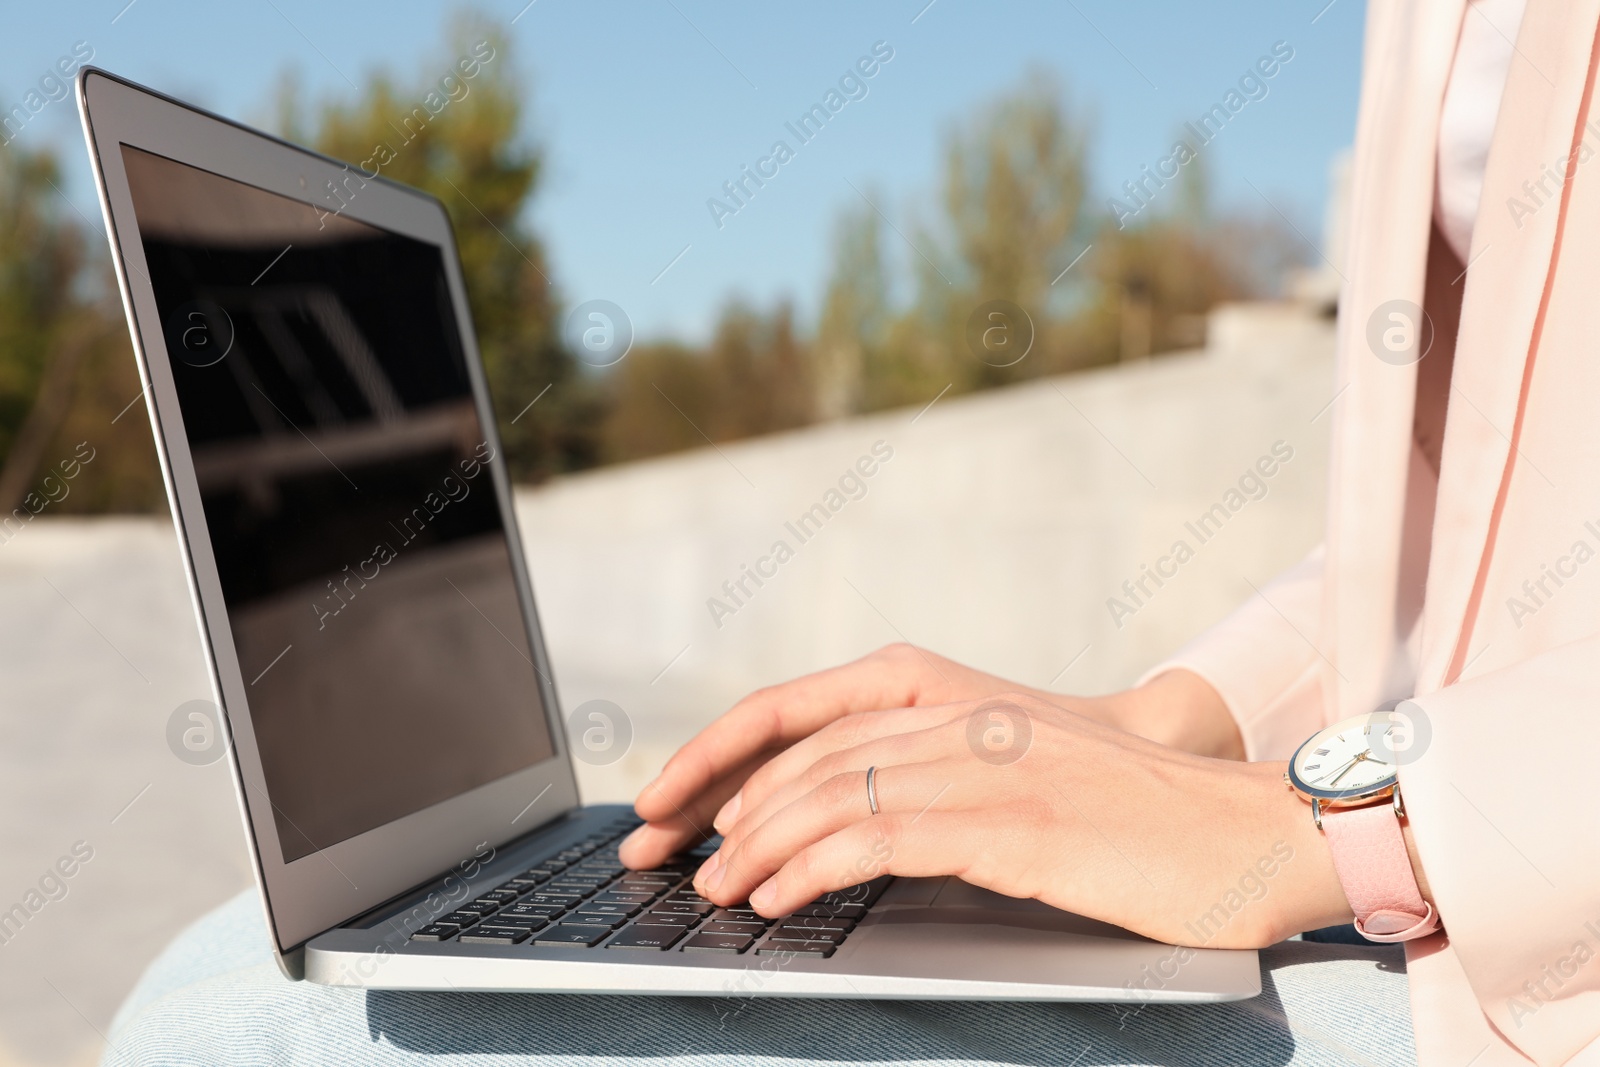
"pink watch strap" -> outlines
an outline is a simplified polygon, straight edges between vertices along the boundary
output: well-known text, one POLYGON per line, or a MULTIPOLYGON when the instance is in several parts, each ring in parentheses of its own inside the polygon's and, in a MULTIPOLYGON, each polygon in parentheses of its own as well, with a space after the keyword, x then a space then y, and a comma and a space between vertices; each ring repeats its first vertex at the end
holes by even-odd
POLYGON ((1355 914, 1357 930, 1367 939, 1379 942, 1406 941, 1436 932, 1440 927, 1433 907, 1423 900, 1414 875, 1398 818, 1391 804, 1379 803, 1358 808, 1325 810, 1322 815, 1322 825, 1342 887, 1355 914))

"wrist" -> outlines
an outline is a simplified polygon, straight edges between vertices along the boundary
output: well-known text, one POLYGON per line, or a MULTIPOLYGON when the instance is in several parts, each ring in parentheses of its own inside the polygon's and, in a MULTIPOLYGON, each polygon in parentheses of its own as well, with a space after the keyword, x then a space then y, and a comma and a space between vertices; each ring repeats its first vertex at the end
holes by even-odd
POLYGON ((1252 764, 1261 768, 1259 804, 1274 833, 1292 848, 1295 859, 1285 868, 1291 874, 1271 916, 1273 938, 1278 942, 1303 931, 1350 923, 1354 916, 1335 868, 1331 852, 1323 833, 1315 826, 1310 806, 1285 783, 1283 776, 1287 769, 1287 762, 1252 764))
MULTIPOLYGON (((1263 784, 1277 786, 1261 798, 1268 819, 1291 845, 1298 861, 1292 892, 1285 894, 1272 919, 1278 940, 1308 930, 1351 923, 1357 918, 1337 869, 1326 831, 1316 828, 1309 803, 1284 782, 1287 763, 1250 764, 1273 773, 1263 784)), ((1398 820, 1411 871, 1423 901, 1437 909, 1416 849, 1408 817, 1398 820)), ((1329 814, 1326 810, 1323 817, 1326 824, 1329 814)))
POLYGON ((1326 845, 1312 823, 1310 810, 1281 780, 1286 764, 1265 762, 1244 763, 1209 759, 1190 762, 1200 777, 1188 785, 1193 831, 1206 841, 1196 858, 1196 878, 1181 909, 1187 921, 1176 936, 1200 947, 1259 948, 1277 943, 1306 930, 1347 923, 1353 918, 1326 845))

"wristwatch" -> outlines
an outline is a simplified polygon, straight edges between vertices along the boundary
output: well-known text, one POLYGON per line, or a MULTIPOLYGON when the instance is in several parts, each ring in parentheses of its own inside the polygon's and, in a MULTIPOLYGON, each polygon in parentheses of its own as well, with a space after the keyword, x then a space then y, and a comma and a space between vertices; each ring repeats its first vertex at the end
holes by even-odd
POLYGON ((1328 842, 1339 880, 1356 917, 1356 928, 1368 941, 1401 942, 1431 934, 1441 928, 1433 907, 1420 894, 1399 822, 1405 815, 1397 774, 1395 720, 1388 710, 1355 717, 1318 731, 1299 747, 1290 762, 1284 781, 1311 804, 1313 820, 1328 842))

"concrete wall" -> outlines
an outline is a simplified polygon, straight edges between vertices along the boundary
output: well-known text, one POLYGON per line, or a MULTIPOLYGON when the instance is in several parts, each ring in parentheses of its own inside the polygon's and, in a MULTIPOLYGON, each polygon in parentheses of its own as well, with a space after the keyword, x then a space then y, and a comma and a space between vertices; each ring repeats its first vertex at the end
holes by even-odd
MULTIPOLYGON (((631 716, 636 741, 622 761, 579 769, 588 799, 628 799, 676 744, 751 688, 842 661, 903 638, 1025 683, 1090 693, 1123 685, 1305 553, 1320 535, 1331 380, 1331 327, 1289 306, 1225 308, 1212 318, 1210 350, 972 396, 575 477, 521 495, 518 507, 564 705, 606 697, 631 716), (1187 528, 1281 440, 1294 454, 1205 544, 1187 528), (894 454, 805 544, 787 529, 881 440, 894 454), (1195 556, 1117 625, 1105 602, 1182 538, 1195 556), (783 539, 795 555, 717 626, 706 602, 757 560, 783 539)), ((208 692, 171 526, 153 519, 54 520, 41 518, 0 548, 0 911, 19 901, 76 841, 88 842, 95 856, 16 936, 0 944, 0 1062, 67 1063, 91 1059, 116 1006, 142 968, 180 926, 248 883, 248 863, 225 765, 187 766, 167 750, 165 726, 176 705, 208 692)))

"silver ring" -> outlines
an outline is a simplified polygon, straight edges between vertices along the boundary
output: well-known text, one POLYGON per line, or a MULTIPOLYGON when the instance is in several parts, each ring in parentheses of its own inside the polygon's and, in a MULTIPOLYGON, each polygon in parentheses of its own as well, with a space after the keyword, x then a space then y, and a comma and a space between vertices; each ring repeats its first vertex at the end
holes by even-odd
POLYGON ((872 815, 876 816, 880 813, 875 788, 876 766, 868 767, 867 774, 867 794, 870 808, 872 815))

